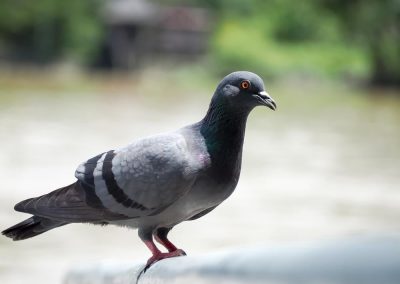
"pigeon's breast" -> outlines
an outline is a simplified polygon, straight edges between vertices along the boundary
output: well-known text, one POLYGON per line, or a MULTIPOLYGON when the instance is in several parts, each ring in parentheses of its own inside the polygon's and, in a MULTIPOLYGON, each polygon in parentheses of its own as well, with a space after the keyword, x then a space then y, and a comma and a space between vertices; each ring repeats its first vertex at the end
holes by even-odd
POLYGON ((197 169, 198 174, 189 191, 175 202, 163 212, 160 212, 159 217, 162 221, 163 225, 168 226, 172 226, 189 219, 201 212, 210 208, 218 206, 232 194, 239 180, 241 164, 241 153, 240 149, 234 154, 226 152, 229 156, 226 156, 217 160, 209 154, 206 143, 201 135, 192 134, 188 144, 192 158, 192 163, 191 167, 197 169))

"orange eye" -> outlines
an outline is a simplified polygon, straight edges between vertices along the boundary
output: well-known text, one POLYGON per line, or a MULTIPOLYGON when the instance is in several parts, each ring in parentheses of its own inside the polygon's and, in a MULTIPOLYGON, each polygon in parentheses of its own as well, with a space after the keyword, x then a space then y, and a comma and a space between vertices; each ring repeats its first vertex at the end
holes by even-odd
POLYGON ((240 87, 243 89, 248 89, 250 86, 250 82, 246 80, 245 80, 241 82, 240 87))

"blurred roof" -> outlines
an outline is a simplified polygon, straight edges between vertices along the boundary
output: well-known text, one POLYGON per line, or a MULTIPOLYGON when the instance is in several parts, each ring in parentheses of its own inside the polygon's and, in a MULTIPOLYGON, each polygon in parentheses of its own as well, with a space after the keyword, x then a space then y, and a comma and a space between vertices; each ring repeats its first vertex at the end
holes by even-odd
POLYGON ((209 14, 206 9, 194 7, 174 6, 163 6, 144 0, 114 0, 112 1, 107 1, 105 5, 104 16, 106 22, 111 25, 128 24, 152 26, 158 26, 164 29, 175 30, 200 31, 209 31, 209 14))
POLYGON ((150 23, 154 22, 158 15, 160 7, 148 1, 144 0, 115 0, 111 1, 107 1, 105 5, 104 13, 104 17, 107 22, 111 24, 128 23, 150 23))

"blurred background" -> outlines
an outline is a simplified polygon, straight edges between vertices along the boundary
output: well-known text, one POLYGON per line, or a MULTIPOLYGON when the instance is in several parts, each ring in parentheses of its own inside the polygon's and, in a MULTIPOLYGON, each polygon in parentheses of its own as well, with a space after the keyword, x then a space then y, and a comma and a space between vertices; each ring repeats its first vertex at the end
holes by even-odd
MULTIPOLYGON (((190 255, 228 248, 269 243, 307 241, 371 234, 400 234, 400 2, 396 0, 367 1, 315 0, 295 2, 287 0, 217 0, 213 1, 79 0, 62 1, 48 0, 0 0, 0 7, 0 171, 0 223, 3 230, 28 216, 13 211, 14 204, 23 199, 43 194, 72 182, 75 168, 84 160, 106 150, 127 144, 136 138, 174 129, 201 119, 206 112, 211 95, 221 78, 232 71, 247 70, 258 73, 265 81, 267 90, 277 102, 279 109, 275 112, 262 108, 254 110, 248 121, 241 179, 235 193, 214 212, 196 221, 183 223, 171 232, 171 238, 190 255)), ((61 283, 65 271, 74 264, 103 259, 144 261, 150 254, 134 232, 126 229, 75 224, 60 228, 24 242, 13 242, 0 236, 0 283, 61 283)))

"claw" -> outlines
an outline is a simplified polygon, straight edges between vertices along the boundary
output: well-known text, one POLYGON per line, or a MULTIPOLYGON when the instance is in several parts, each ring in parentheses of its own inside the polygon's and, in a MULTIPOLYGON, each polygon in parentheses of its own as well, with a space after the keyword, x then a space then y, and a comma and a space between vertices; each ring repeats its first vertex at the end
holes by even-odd
POLYGON ((186 256, 187 255, 185 251, 181 249, 178 249, 175 251, 177 257, 178 256, 186 256))
POLYGON ((141 271, 137 277, 137 284, 139 280, 142 274, 143 274, 155 263, 163 259, 177 257, 182 256, 186 256, 187 254, 181 249, 174 250, 176 251, 165 253, 159 253, 154 255, 150 258, 148 260, 145 266, 141 271))
POLYGON ((161 253, 153 255, 147 262, 145 269, 146 270, 152 265, 157 262, 163 259, 175 257, 182 256, 186 256, 186 254, 183 250, 179 249, 178 249, 172 252, 162 253, 161 253))

